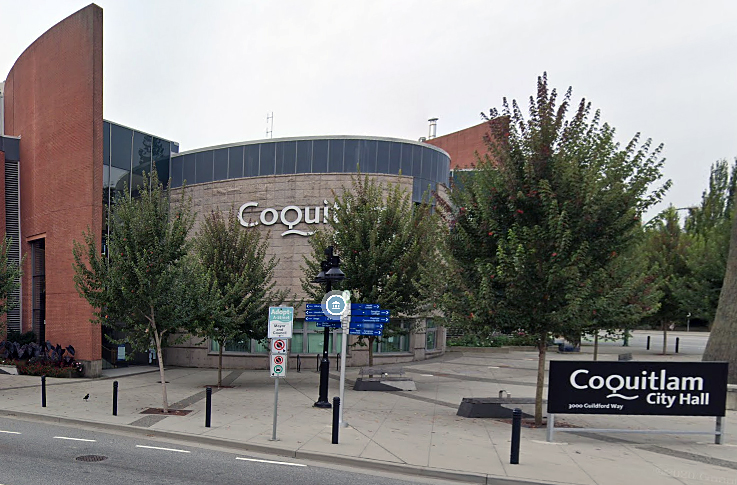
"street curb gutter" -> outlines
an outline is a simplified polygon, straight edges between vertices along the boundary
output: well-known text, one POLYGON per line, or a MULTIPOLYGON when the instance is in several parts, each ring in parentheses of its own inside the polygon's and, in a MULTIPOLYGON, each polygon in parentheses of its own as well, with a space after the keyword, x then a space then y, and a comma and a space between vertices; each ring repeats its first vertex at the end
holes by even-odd
POLYGON ((182 442, 221 447, 237 451, 246 451, 299 459, 312 460, 327 463, 422 477, 473 483, 501 485, 549 484, 554 485, 563 482, 545 482, 516 479, 485 474, 465 473, 406 464, 397 464, 347 456, 327 455, 323 453, 294 450, 248 443, 235 442, 219 438, 138 427, 127 425, 106 423, 54 416, 43 415, 19 411, 0 410, 0 417, 30 420, 63 425, 71 425, 79 427, 123 432, 147 438, 156 437, 176 440, 182 442))

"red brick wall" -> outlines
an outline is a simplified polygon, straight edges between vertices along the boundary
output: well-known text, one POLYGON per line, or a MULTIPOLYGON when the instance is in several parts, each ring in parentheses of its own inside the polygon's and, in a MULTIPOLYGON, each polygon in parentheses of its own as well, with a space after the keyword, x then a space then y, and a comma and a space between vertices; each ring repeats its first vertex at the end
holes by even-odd
POLYGON ((446 135, 427 140, 426 142, 445 150, 450 155, 451 161, 451 169, 466 169, 471 168, 477 164, 477 154, 482 156, 487 153, 487 147, 483 137, 490 134, 490 123, 496 128, 504 127, 507 123, 507 119, 502 117, 486 122, 446 135))
POLYGON ((102 47, 102 9, 95 5, 89 5, 55 25, 40 37, 19 57, 7 77, 5 101, 5 130, 8 135, 20 136, 20 174, 22 251, 27 256, 24 266, 22 323, 24 331, 31 328, 31 260, 29 239, 46 234, 46 339, 55 344, 74 345, 79 360, 99 360, 101 356, 100 328, 89 322, 93 310, 78 295, 73 284, 72 243, 83 239, 83 232, 89 228, 95 235, 99 245, 102 228, 102 47))

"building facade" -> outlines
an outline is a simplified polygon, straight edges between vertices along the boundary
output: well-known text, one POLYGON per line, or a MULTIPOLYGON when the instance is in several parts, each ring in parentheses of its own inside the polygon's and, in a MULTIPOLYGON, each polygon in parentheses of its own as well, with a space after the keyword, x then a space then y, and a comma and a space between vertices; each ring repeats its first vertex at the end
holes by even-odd
MULTIPOLYGON (((267 139, 180 152, 178 143, 103 119, 102 110, 102 9, 91 4, 52 27, 22 53, 1 85, 0 166, 4 197, 0 198, 0 226, 13 240, 12 256, 24 262, 18 312, 8 315, 8 327, 23 332, 33 330, 39 340, 74 346, 90 377, 99 374, 104 366, 116 364, 118 352, 105 340, 105 330, 91 323, 92 308, 75 292, 72 247, 89 230, 104 252, 107 238, 106 210, 125 189, 135 192, 143 173, 156 166, 161 182, 170 182, 174 198, 184 190, 191 195, 198 222, 211 211, 236 210, 243 226, 254 228, 268 237, 270 253, 280 259, 275 274, 278 287, 287 289, 300 300, 303 257, 311 251, 308 240, 312 231, 326 225, 334 199, 334 191, 351 185, 351 178, 359 173, 403 186, 418 203, 426 191, 442 191, 449 181, 450 157, 446 151, 426 143, 387 138, 343 136, 267 139)), ((421 330, 380 343, 375 349, 377 362, 396 362, 422 359, 444 351, 444 332, 430 321, 406 321, 401 324, 421 330)), ((216 366, 217 344, 193 340, 165 351, 167 365, 216 366)), ((234 342, 225 349, 226 367, 267 368, 266 349, 258 342, 234 342)), ((297 314, 291 352, 304 358, 322 353, 322 331, 305 322, 302 313, 297 314)), ((366 350, 352 349, 348 365, 361 365, 367 361, 366 350)), ((331 354, 339 349, 341 337, 337 332, 329 345, 331 354)))

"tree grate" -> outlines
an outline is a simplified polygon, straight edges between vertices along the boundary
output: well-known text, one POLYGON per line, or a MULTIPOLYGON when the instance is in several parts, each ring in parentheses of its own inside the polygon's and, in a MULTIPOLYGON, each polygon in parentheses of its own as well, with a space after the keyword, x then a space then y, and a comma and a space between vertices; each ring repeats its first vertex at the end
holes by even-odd
POLYGON ((76 457, 76 461, 89 462, 98 462, 106 460, 108 457, 100 455, 82 455, 84 456, 80 456, 76 457))

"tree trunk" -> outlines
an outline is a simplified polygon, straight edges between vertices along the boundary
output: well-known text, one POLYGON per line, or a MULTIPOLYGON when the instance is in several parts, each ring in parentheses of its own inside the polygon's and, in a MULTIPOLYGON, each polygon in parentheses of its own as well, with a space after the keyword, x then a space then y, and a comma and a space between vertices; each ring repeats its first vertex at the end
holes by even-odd
POLYGON ((547 334, 540 336, 538 343, 538 350, 539 354, 538 359, 538 367, 536 391, 535 402, 535 426, 542 426, 542 417, 543 411, 542 406, 545 377, 546 346, 547 334))
POLYGON ((594 349, 593 360, 596 361, 598 360, 598 352, 599 338, 599 334, 598 329, 596 332, 595 330, 594 341, 594 349))
POLYGON ((222 383, 222 366, 223 348, 225 344, 224 340, 220 342, 218 342, 219 346, 218 367, 218 381, 217 385, 218 389, 221 387, 222 383))
POLYGON ((662 324, 663 336, 663 342, 662 355, 667 355, 667 331, 668 329, 667 324, 664 320, 662 324))
POLYGON ((155 341, 161 382, 162 388, 163 410, 164 413, 168 413, 168 402, 164 370, 163 357, 161 347, 161 338, 159 334, 154 325, 152 325, 152 328, 155 341))
POLYGON ((729 361, 728 380, 729 384, 737 384, 737 217, 733 217, 729 254, 727 261, 726 269, 718 304, 714 320, 702 359, 704 361, 729 361))

